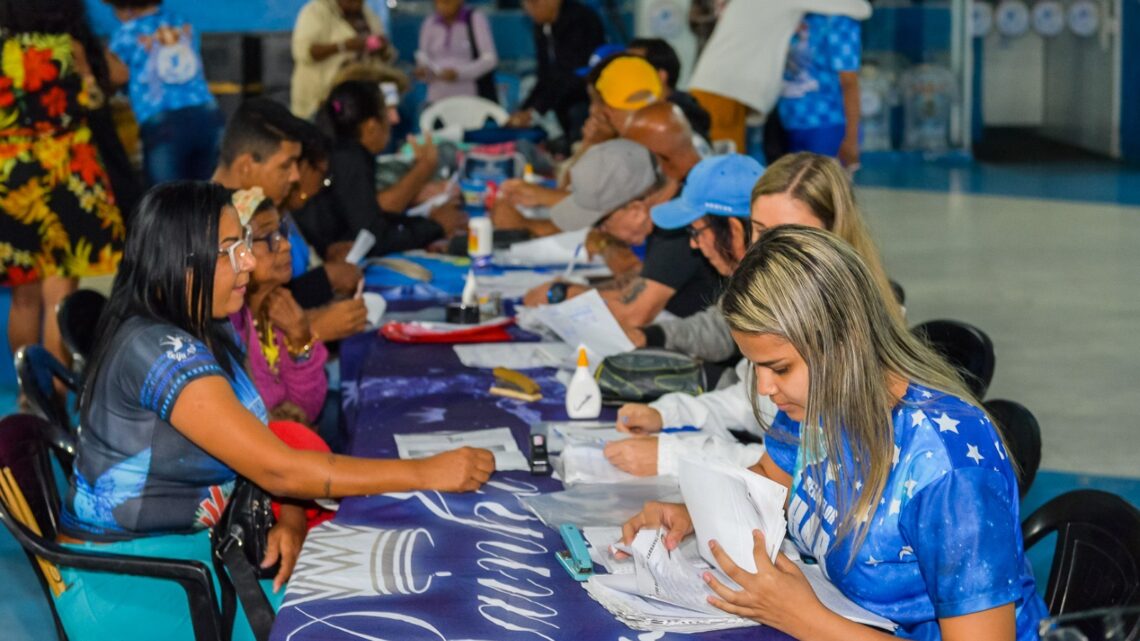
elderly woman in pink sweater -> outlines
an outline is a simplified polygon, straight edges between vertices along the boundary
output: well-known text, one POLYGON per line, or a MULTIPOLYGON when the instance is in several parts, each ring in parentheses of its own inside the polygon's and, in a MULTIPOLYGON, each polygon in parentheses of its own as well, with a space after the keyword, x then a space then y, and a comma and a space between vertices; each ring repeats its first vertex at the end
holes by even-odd
POLYGON ((242 343, 247 349, 249 369, 254 383, 269 411, 271 420, 290 420, 313 426, 320 412, 327 393, 327 376, 324 368, 329 355, 326 348, 311 328, 302 309, 284 286, 292 276, 290 245, 280 214, 271 202, 256 189, 236 192, 234 200, 241 222, 251 230, 253 251, 256 261, 245 296, 245 306, 230 318, 242 343))

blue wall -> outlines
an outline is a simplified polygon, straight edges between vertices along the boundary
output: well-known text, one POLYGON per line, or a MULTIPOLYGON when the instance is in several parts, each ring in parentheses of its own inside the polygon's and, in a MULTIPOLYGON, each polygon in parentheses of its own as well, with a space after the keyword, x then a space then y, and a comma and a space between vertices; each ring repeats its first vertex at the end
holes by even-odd
MULTIPOLYGON (((202 32, 273 31, 290 31, 298 13, 307 0, 164 0, 164 5, 186 17, 202 32)), ((118 24, 110 8, 101 0, 85 0, 97 33, 105 36, 113 31, 118 24)), ((387 16, 387 5, 381 0, 368 0, 368 4, 383 17, 387 16)))
POLYGON ((949 6, 877 7, 872 16, 863 25, 863 51, 893 51, 906 56, 914 63, 929 61, 931 54, 947 53, 950 49, 951 17, 949 6))
MULTIPOLYGON (((297 14, 308 0, 165 0, 165 5, 189 19, 200 32, 274 32, 291 31, 297 14)), ((506 60, 516 59, 533 60, 534 54, 530 19, 520 10, 488 10, 499 57, 506 60)), ((417 45, 419 26, 424 16, 402 13, 389 16, 384 0, 368 0, 368 4, 374 8, 388 26, 389 33, 403 60, 411 61, 417 45)), ((91 19, 97 33, 107 37, 119 24, 109 7, 101 0, 86 0, 91 19)), ((599 10, 611 41, 620 41, 620 35, 611 23, 609 15, 599 10)), ((626 34, 633 34, 633 13, 625 12, 622 17, 626 34)), ((476 1, 468 0, 468 4, 485 5, 491 4, 490 0, 476 1)), ((597 6, 598 0, 585 0, 585 4, 597 6)))
POLYGON ((1122 44, 1121 121, 1121 149, 1123 157, 1130 162, 1140 162, 1140 4, 1126 0, 1123 4, 1122 26, 1120 36, 1122 44))

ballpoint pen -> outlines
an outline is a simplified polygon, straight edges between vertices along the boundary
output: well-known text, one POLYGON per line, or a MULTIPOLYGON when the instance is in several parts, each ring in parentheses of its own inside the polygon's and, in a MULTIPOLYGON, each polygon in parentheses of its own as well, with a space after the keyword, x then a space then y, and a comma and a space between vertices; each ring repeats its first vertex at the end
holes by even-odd
POLYGON ((584 245, 580 242, 576 247, 574 252, 562 275, 563 280, 569 278, 573 271, 577 257, 584 245))
POLYGON ((691 425, 683 425, 685 426, 671 427, 664 428, 660 431, 663 433, 670 434, 674 433, 697 432, 702 432, 701 428, 696 427, 691 425))

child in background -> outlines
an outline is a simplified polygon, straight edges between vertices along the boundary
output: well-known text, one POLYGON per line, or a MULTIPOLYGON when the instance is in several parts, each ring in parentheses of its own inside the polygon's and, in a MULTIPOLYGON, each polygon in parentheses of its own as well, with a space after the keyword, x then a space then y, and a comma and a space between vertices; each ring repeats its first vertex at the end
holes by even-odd
POLYGON ((199 46, 192 25, 179 15, 163 7, 161 0, 106 0, 122 23, 111 39, 109 47, 117 73, 113 74, 117 82, 128 84, 128 92, 140 129, 145 177, 149 185, 180 179, 208 180, 213 172, 224 122, 205 80, 199 46))

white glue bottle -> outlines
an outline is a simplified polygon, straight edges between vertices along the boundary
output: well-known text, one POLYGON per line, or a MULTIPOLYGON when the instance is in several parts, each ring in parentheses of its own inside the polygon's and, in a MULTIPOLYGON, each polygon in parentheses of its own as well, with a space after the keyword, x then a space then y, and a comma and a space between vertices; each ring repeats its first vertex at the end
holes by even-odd
POLYGON ((471 258, 476 268, 483 268, 490 264, 493 251, 493 223, 487 215, 472 215, 469 220, 468 235, 468 254, 471 258))
POLYGON ((584 345, 579 345, 577 367, 567 387, 566 400, 566 409, 568 416, 572 419, 594 419, 600 415, 601 407, 601 394, 600 389, 594 377, 590 374, 587 353, 584 345))
POLYGON ((465 306, 473 306, 478 304, 477 287, 476 278, 474 273, 474 269, 469 269, 465 280, 465 284, 461 294, 461 303, 465 306))

